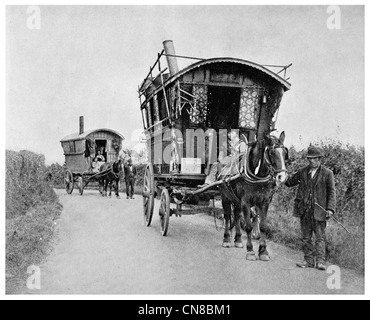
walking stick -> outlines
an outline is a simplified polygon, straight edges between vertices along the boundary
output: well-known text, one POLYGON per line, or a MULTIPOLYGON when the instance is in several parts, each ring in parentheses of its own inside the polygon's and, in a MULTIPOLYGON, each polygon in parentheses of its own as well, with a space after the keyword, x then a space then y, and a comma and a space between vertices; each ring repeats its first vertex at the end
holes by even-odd
MULTIPOLYGON (((335 222, 345 230, 348 234, 352 235, 352 233, 348 231, 348 229, 340 222, 333 216, 331 217, 334 221, 335 222)), ((325 211, 326 215, 327 214, 327 210, 322 207, 322 206, 315 202, 315 205, 322 210, 325 211)))

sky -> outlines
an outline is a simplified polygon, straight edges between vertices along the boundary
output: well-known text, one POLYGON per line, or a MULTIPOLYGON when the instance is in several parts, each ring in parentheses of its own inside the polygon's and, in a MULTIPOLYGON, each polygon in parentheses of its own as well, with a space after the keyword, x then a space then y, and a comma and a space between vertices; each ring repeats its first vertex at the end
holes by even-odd
MULTIPOLYGON (((340 140, 346 143, 364 146, 365 109, 364 104, 364 6, 340 6, 340 29, 328 29, 328 20, 333 15, 327 12, 329 6, 40 6, 40 29, 29 29, 32 12, 28 6, 8 6, 6 10, 6 97, 5 143, 7 149, 18 151, 24 149, 44 154, 47 164, 65 162, 60 139, 79 130, 79 116, 84 115, 86 129, 108 128, 119 132, 126 137, 124 147, 135 147, 143 130, 137 89, 162 49, 162 41, 173 39, 177 54, 204 58, 223 57, 234 57, 262 64, 292 65, 288 72, 291 90, 285 93, 281 104, 277 126, 278 130, 286 132, 286 145, 302 149, 312 142, 327 138, 340 140)), ((190 62, 179 61, 180 69, 190 62)))

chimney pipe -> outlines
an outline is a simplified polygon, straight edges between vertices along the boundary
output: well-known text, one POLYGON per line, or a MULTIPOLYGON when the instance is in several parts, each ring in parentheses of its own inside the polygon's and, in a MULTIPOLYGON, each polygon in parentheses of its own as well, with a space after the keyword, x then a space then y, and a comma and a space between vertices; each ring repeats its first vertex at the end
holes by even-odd
POLYGON ((79 133, 80 135, 84 133, 84 117, 82 116, 80 116, 79 121, 79 133))
POLYGON ((177 73, 178 73, 179 70, 176 57, 171 57, 176 55, 174 45, 172 40, 167 40, 163 42, 163 44, 165 52, 166 55, 172 55, 170 56, 166 56, 168 68, 169 68, 170 76, 172 76, 177 73))

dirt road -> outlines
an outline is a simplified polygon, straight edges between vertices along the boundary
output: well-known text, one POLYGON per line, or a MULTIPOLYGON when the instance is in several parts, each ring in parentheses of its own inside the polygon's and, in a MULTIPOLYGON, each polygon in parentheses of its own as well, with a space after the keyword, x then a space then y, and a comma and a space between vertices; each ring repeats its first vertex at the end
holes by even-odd
MULTIPOLYGON (((268 262, 250 262, 245 260, 245 249, 232 248, 228 249, 222 248, 222 234, 215 230, 213 218, 202 214, 171 218, 168 237, 162 237, 159 228, 159 220, 156 207, 152 224, 150 228, 144 227, 142 213, 142 198, 138 195, 135 200, 102 198, 97 191, 86 191, 82 197, 76 191, 71 195, 67 195, 64 190, 56 190, 64 209, 62 216, 58 223, 58 238, 56 248, 41 267, 41 290, 27 291, 28 294, 224 294, 364 294, 364 278, 349 270, 341 269, 341 290, 330 290, 327 285, 330 274, 313 270, 303 270, 295 267, 295 262, 301 259, 301 253, 270 242, 269 249, 272 260, 268 262)), ((255 243, 255 250, 259 249, 255 243)))

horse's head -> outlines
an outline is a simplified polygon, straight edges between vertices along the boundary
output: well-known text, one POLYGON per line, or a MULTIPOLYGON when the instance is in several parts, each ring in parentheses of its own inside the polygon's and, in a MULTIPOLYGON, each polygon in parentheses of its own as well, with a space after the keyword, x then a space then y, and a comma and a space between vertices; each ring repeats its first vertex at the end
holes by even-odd
POLYGON ((265 150, 265 159, 270 169, 270 171, 276 182, 277 186, 279 186, 287 180, 288 176, 286 166, 286 162, 288 161, 289 157, 288 149, 284 146, 285 136, 285 132, 282 132, 279 138, 274 137, 269 135, 264 138, 266 138, 267 146, 265 150))

